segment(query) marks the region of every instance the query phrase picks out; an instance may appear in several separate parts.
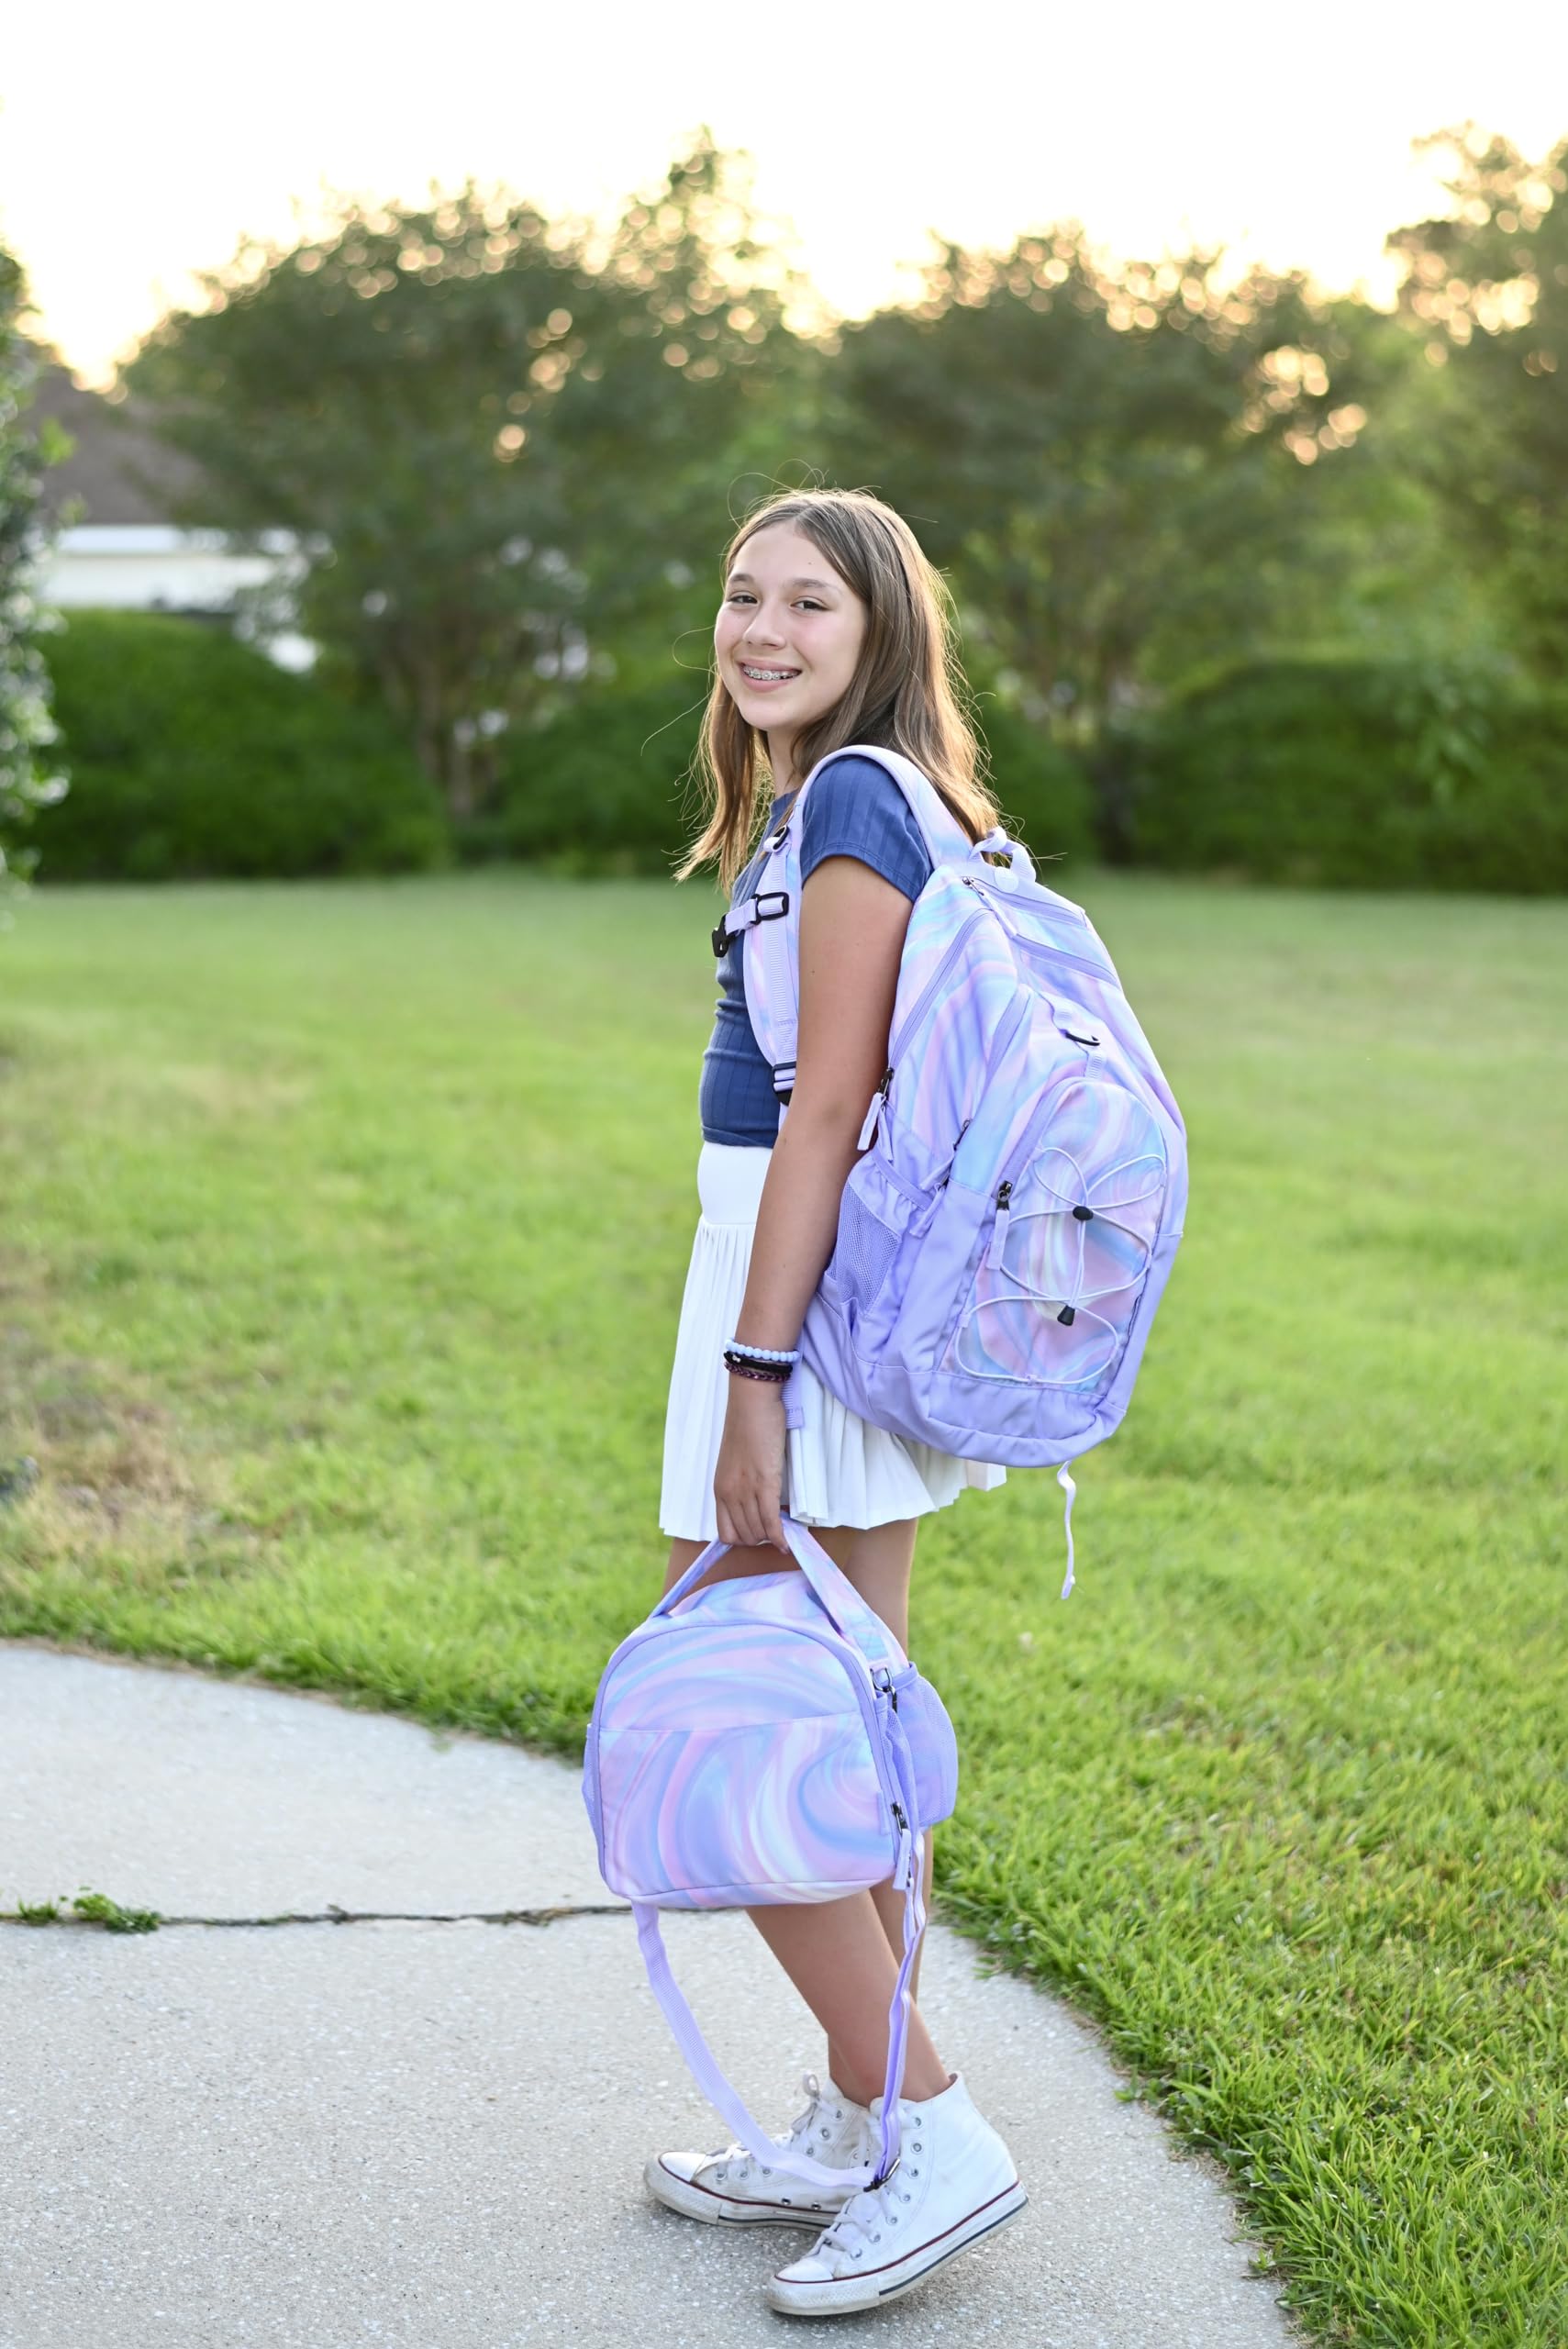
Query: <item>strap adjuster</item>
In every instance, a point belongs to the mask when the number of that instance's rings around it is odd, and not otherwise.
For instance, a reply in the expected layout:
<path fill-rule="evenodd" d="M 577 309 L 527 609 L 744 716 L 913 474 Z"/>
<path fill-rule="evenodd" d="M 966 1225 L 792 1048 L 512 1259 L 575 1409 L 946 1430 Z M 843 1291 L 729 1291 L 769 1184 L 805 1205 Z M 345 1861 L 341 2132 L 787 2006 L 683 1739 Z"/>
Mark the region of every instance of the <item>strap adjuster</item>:
<path fill-rule="evenodd" d="M 751 919 L 733 931 L 727 929 L 724 919 L 711 932 L 710 940 L 716 957 L 723 957 L 732 938 L 743 935 L 744 930 L 762 920 L 782 918 L 789 913 L 790 898 L 787 892 L 768 892 L 744 901 L 744 907 L 751 909 Z"/>

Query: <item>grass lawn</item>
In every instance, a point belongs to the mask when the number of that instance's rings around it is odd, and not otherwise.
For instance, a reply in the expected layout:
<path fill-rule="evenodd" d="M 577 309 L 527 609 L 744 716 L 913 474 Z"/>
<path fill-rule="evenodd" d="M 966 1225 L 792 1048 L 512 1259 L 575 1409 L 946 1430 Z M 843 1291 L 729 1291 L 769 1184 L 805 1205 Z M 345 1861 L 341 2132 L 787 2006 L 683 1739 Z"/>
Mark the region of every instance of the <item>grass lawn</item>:
<path fill-rule="evenodd" d="M 960 1812 L 935 1838 L 944 1913 L 1088 2011 L 1182 2130 L 1226 2161 L 1309 2330 L 1329 2343 L 1568 2343 L 1568 1586 L 1562 1483 L 1568 1383 L 1568 920 L 1560 906 L 1245 891 L 1091 876 L 1065 884 L 1095 911 L 1188 1119 L 1194 1174 L 1189 1227 L 1126 1429 L 1079 1470 L 1079 1586 L 1063 1606 L 1060 1497 L 1050 1472 L 1018 1471 L 923 1526 L 915 1583 L 915 1650 L 954 1712 L 965 1765 Z M 696 1075 L 713 1005 L 710 888 L 506 874 L 360 885 L 37 893 L 0 947 L 0 1461 L 35 1454 L 42 1478 L 0 1518 L 0 1631 L 239 1669 L 576 1754 L 603 1656 L 652 1601 L 668 1546 L 656 1528 L 663 1402 L 695 1206 Z M 0 1883 L 5 1907 L 75 1887 Z"/>

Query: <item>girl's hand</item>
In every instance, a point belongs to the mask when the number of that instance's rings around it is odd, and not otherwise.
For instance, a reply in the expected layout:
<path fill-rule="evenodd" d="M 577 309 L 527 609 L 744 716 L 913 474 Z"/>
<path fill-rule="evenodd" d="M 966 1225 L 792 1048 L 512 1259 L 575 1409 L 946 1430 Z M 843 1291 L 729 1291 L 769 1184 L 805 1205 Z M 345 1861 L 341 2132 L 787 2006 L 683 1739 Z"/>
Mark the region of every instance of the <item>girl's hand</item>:
<path fill-rule="evenodd" d="M 725 1424 L 713 1484 L 719 1539 L 732 1545 L 773 1544 L 788 1558 L 793 1556 L 782 1524 L 781 1497 L 787 1441 L 782 1385 L 729 1375 L 729 1391 Z"/>

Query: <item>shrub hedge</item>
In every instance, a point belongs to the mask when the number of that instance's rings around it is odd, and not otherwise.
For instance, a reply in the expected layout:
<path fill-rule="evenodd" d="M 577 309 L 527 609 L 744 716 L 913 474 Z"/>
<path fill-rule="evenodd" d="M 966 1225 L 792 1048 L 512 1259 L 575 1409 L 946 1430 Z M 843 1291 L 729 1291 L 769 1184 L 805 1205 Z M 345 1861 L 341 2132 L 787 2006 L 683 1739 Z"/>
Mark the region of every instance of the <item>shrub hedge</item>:
<path fill-rule="evenodd" d="M 390 722 L 378 713 L 349 707 L 307 675 L 287 672 L 217 624 L 140 611 L 75 608 L 43 643 L 62 739 L 55 748 L 71 782 L 67 796 L 37 825 L 39 879 L 151 880 L 422 869 L 448 861 L 450 850 L 442 805 Z"/>
<path fill-rule="evenodd" d="M 1568 890 L 1568 693 L 1525 688 L 1487 672 L 1423 662 L 1273 659 L 1240 664 L 1170 706 L 1129 744 L 1134 773 L 1133 858 L 1140 864 L 1299 884 L 1377 888 L 1423 887 L 1540 895 Z"/>
<path fill-rule="evenodd" d="M 1013 837 L 1020 838 L 1037 862 L 1040 881 L 1053 888 L 1063 865 L 1069 877 L 1074 866 L 1095 858 L 1093 800 L 1089 781 L 1076 762 L 1039 728 L 995 695 L 982 696 L 974 718 L 988 754 L 987 785 L 1002 808 L 1005 827 Z M 1073 881 L 1067 876 L 1064 887 L 1072 895 Z"/>
<path fill-rule="evenodd" d="M 507 742 L 496 805 L 489 815 L 465 829 L 461 846 L 465 856 L 543 859 L 559 871 L 667 874 L 684 852 L 701 818 L 701 789 L 689 775 L 706 700 L 706 683 L 701 675 L 648 685 L 587 687 L 569 708 L 540 728 L 519 731 Z M 983 703 L 980 720 L 991 754 L 992 785 L 1012 830 L 1041 859 L 1089 854 L 1091 831 L 1088 787 L 1076 767 L 1043 737 L 992 697 Z"/>
<path fill-rule="evenodd" d="M 390 718 L 348 704 L 320 682 L 284 671 L 221 628 L 151 613 L 77 609 L 45 643 L 71 792 L 37 826 L 42 880 L 276 875 L 421 868 L 461 856 L 540 861 L 565 874 L 669 874 L 701 818 L 700 792 L 689 774 L 706 694 L 702 673 L 589 684 L 549 722 L 506 736 L 493 807 L 452 839 L 444 809 Z M 1568 890 L 1568 689 L 1529 689 L 1485 668 L 1418 662 L 1282 658 L 1237 663 L 1126 729 L 1102 749 L 1131 808 L 1127 844 L 1136 863 L 1311 885 L 1462 888 L 1534 894 Z M 1095 853 L 1091 785 L 1075 763 L 993 692 L 977 704 L 995 797 L 1051 884 Z"/>
<path fill-rule="evenodd" d="M 469 859 L 505 858 L 541 862 L 562 874 L 669 874 L 695 827 L 699 795 L 684 779 L 696 742 L 706 687 L 701 674 L 649 684 L 585 685 L 564 708 L 544 725 L 513 729 L 503 740 L 498 785 L 491 809 L 462 829 L 460 852 Z"/>

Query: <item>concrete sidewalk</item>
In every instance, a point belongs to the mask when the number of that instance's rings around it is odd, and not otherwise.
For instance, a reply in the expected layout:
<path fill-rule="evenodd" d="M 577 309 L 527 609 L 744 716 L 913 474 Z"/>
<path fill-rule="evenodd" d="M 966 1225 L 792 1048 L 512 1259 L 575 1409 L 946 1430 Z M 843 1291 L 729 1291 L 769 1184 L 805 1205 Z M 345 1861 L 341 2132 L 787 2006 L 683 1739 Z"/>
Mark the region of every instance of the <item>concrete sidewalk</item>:
<path fill-rule="evenodd" d="M 1267 2281 L 1254 2276 L 1218 2169 L 1186 2157 L 1146 2108 L 1117 2100 L 1118 2075 L 1093 2035 L 1060 2005 L 1016 1979 L 980 1973 L 973 1943 L 931 1927 L 921 1998 L 938 2044 L 1010 2144 L 1032 2200 L 1020 2222 L 879 2312 L 808 2322 L 773 2315 L 760 2299 L 765 2276 L 809 2243 L 804 2231 L 702 2228 L 646 2202 L 639 2169 L 657 2145 L 723 2145 L 728 2133 L 695 2089 L 644 1977 L 628 1916 L 604 1888 L 573 1768 L 508 1747 L 260 1686 L 0 1642 L 0 1910 L 91 1888 L 192 1922 L 135 1936 L 83 1925 L 0 1926 L 0 2349 L 513 2349 L 551 2343 L 687 2349 L 802 2340 L 962 2343 L 993 2336 L 1027 2349 L 1287 2349 L 1296 2339 Z M 670 1916 L 671 1957 L 721 2061 L 769 2128 L 800 2110 L 799 2073 L 821 2065 L 820 2033 L 746 1919 L 736 1914 Z M 364 1921 L 225 1922 L 338 1911 L 372 1911 Z M 485 1913 L 563 1909 L 553 1920 L 492 1924 Z"/>

